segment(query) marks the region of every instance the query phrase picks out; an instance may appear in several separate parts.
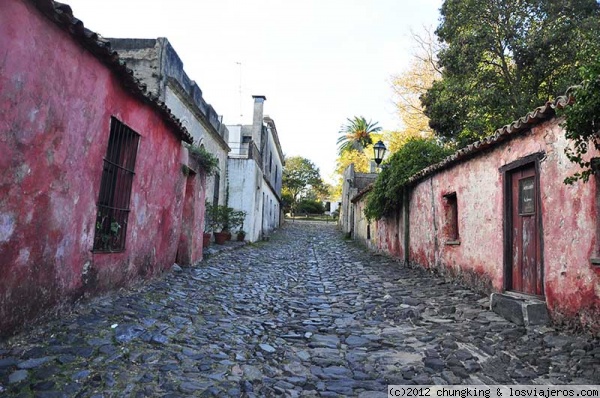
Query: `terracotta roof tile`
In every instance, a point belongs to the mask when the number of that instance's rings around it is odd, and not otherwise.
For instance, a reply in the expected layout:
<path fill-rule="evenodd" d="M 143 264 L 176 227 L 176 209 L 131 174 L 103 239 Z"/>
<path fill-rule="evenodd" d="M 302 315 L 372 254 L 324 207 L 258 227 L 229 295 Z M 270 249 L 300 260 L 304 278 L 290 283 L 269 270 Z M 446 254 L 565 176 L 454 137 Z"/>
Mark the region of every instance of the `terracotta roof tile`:
<path fill-rule="evenodd" d="M 47 17 L 68 33 L 79 43 L 88 50 L 105 65 L 114 72 L 124 87 L 143 101 L 156 109 L 170 127 L 174 128 L 181 140 L 190 143 L 194 142 L 192 136 L 171 111 L 158 97 L 148 92 L 145 85 L 135 78 L 132 70 L 127 67 L 125 63 L 111 47 L 110 42 L 98 34 L 86 28 L 81 20 L 75 18 L 69 5 L 50 0 L 29 0 Z"/>
<path fill-rule="evenodd" d="M 365 195 L 373 189 L 374 183 L 370 183 L 370 184 L 358 192 L 351 200 L 352 203 L 356 203 L 358 201 Z"/>
<path fill-rule="evenodd" d="M 534 126 L 554 117 L 556 113 L 555 109 L 561 109 L 573 103 L 574 100 L 572 96 L 566 95 L 558 97 L 555 101 L 549 101 L 545 104 L 537 108 L 515 121 L 496 130 L 494 134 L 484 138 L 457 151 L 440 162 L 423 169 L 408 180 L 408 185 L 413 184 L 422 179 L 437 172 L 441 171 L 470 158 L 483 151 L 494 147 L 502 143 L 530 130 Z M 355 203 L 373 188 L 373 182 L 357 193 L 350 201 Z"/>
<path fill-rule="evenodd" d="M 492 148 L 502 143 L 530 130 L 534 126 L 555 116 L 555 110 L 565 107 L 573 102 L 573 97 L 569 96 L 562 96 L 553 101 L 549 101 L 545 104 L 537 108 L 515 121 L 496 130 L 494 134 L 461 149 L 446 158 L 440 162 L 430 166 L 417 173 L 409 179 L 408 183 L 411 184 L 434 173 L 466 160 L 487 149 Z"/>

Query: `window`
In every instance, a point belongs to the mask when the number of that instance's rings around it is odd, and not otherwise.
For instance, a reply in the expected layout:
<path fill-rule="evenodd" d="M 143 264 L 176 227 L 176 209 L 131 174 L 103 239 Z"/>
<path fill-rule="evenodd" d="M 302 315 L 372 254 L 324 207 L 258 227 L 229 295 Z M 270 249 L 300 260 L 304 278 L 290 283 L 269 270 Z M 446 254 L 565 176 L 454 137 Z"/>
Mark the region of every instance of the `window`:
<path fill-rule="evenodd" d="M 534 185 L 535 181 L 533 176 L 519 180 L 519 215 L 530 215 L 535 214 L 535 192 Z"/>
<path fill-rule="evenodd" d="M 97 205 L 97 215 L 95 229 L 94 245 L 93 250 L 97 252 L 116 252 L 123 251 L 125 247 L 125 242 L 133 177 L 138 145 L 140 136 L 134 131 L 113 117 L 111 120 L 110 133 L 107 151 L 103 164 L 103 169 L 99 197 Z"/>
<path fill-rule="evenodd" d="M 445 233 L 447 239 L 446 244 L 459 244 L 458 212 L 457 200 L 457 196 L 455 192 L 448 194 L 444 195 L 445 223 L 444 227 Z"/>

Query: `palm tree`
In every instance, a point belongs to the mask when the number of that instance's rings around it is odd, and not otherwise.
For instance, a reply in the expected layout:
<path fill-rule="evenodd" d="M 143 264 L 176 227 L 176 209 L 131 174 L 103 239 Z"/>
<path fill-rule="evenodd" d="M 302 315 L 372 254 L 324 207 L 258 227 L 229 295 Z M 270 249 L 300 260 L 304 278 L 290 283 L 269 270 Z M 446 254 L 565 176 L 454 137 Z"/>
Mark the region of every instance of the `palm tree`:
<path fill-rule="evenodd" d="M 363 153 L 365 147 L 372 144 L 372 139 L 371 134 L 381 131 L 381 127 L 377 126 L 378 122 L 374 123 L 370 121 L 367 122 L 365 118 L 361 116 L 359 117 L 356 116 L 352 119 L 348 118 L 348 123 L 342 127 L 339 133 L 342 135 L 337 139 L 338 149 L 338 153 L 340 156 L 343 152 L 351 150 L 356 150 Z"/>

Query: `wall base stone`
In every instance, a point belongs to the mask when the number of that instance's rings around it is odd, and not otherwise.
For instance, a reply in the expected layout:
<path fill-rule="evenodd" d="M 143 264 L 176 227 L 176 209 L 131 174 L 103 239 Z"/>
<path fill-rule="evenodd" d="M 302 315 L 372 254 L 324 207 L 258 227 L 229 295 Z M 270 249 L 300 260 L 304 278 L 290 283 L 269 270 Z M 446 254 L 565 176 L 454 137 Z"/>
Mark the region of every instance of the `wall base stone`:
<path fill-rule="evenodd" d="M 499 315 L 516 324 L 525 326 L 542 325 L 548 324 L 550 320 L 545 302 L 540 300 L 529 298 L 518 298 L 507 294 L 497 293 L 492 293 L 490 299 L 490 309 Z"/>

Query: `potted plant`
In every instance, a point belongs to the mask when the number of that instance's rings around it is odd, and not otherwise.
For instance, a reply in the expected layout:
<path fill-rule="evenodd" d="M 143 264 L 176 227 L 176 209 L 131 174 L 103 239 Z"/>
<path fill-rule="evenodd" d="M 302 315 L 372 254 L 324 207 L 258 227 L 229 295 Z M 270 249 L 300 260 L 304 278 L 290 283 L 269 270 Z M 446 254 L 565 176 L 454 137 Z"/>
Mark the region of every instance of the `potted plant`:
<path fill-rule="evenodd" d="M 235 229 L 234 210 L 233 208 L 226 206 L 221 206 L 222 228 L 222 232 L 226 234 L 227 240 L 231 240 L 231 230 Z"/>
<path fill-rule="evenodd" d="M 227 227 L 228 221 L 228 217 L 227 206 L 215 205 L 211 207 L 212 209 L 211 223 L 214 237 L 215 237 L 215 243 L 220 245 L 224 244 L 228 236 L 230 236 Z"/>
<path fill-rule="evenodd" d="M 237 241 L 243 242 L 245 240 L 246 232 L 243 230 L 241 229 L 237 231 Z"/>
<path fill-rule="evenodd" d="M 205 213 L 204 224 L 203 243 L 203 247 L 208 247 L 210 244 L 212 234 L 214 225 L 214 216 L 215 212 L 214 207 L 208 200 L 205 203 Z"/>
<path fill-rule="evenodd" d="M 242 242 L 245 238 L 245 232 L 243 229 L 243 224 L 246 216 L 246 212 L 241 210 L 235 210 L 231 212 L 230 219 L 230 225 L 232 229 L 236 231 L 237 235 L 237 240 Z"/>

